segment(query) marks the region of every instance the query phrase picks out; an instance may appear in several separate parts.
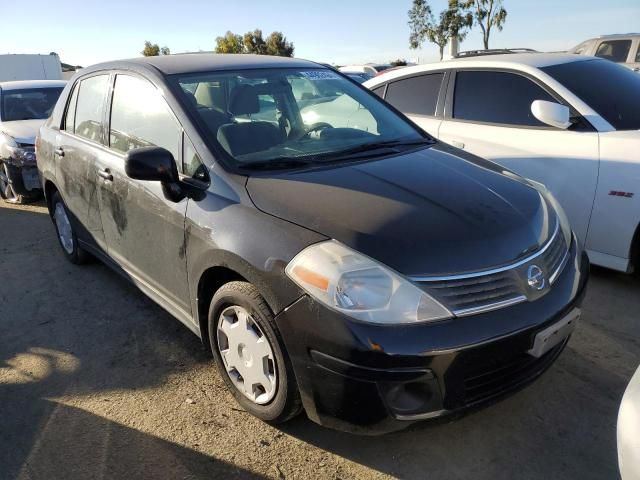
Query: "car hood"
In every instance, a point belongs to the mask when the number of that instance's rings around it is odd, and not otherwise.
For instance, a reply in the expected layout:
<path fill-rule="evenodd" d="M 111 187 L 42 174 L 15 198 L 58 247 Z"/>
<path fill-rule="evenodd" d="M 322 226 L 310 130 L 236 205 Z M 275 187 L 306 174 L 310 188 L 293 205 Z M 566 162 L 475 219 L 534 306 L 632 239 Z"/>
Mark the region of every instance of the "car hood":
<path fill-rule="evenodd" d="M 40 128 L 46 120 L 42 119 L 34 119 L 32 120 L 24 120 L 4 122 L 0 123 L 0 130 L 14 138 L 17 143 L 35 144 L 35 138 Z"/>
<path fill-rule="evenodd" d="M 406 275 L 438 275 L 476 271 L 504 265 L 518 260 L 542 246 L 549 238 L 555 226 L 556 216 L 538 191 L 521 178 L 493 163 L 438 143 L 433 147 L 369 162 L 265 176 L 251 176 L 247 182 L 247 189 L 257 208 L 267 213 L 297 224 L 337 240 L 377 260 Z"/>

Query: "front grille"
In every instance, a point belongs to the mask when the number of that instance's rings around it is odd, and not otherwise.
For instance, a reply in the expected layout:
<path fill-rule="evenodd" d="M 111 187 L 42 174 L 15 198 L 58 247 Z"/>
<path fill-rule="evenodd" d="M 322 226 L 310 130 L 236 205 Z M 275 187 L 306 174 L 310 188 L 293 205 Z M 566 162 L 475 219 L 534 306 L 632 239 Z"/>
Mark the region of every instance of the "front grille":
<path fill-rule="evenodd" d="M 488 305 L 500 304 L 522 296 L 518 287 L 514 281 L 511 272 L 506 271 L 479 277 L 465 279 L 428 282 L 428 289 L 433 292 L 437 298 L 454 311 L 460 312 Z"/>
<path fill-rule="evenodd" d="M 547 369 L 563 349 L 566 341 L 555 347 L 538 359 L 525 353 L 520 354 L 508 359 L 494 358 L 483 364 L 475 364 L 463 373 L 463 402 L 468 405 L 480 402 L 505 392 L 531 380 Z"/>
<path fill-rule="evenodd" d="M 504 307 L 529 300 L 534 300 L 548 292 L 548 287 L 541 291 L 530 290 L 527 283 L 527 270 L 530 265 L 536 265 L 544 270 L 547 284 L 552 285 L 560 274 L 569 256 L 569 249 L 558 223 L 551 239 L 537 252 L 513 265 L 488 271 L 442 277 L 433 277 L 413 278 L 413 280 L 421 284 L 425 289 L 453 312 L 457 316 L 471 315 Z"/>

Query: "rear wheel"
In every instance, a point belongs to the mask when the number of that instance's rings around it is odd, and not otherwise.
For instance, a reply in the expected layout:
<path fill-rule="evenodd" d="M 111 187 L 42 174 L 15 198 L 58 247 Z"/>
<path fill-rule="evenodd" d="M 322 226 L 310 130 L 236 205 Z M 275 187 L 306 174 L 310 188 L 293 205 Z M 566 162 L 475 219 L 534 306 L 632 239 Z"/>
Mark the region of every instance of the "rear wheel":
<path fill-rule="evenodd" d="M 79 245 L 76 234 L 73 228 L 67 208 L 58 192 L 55 192 L 52 197 L 51 204 L 51 214 L 56 229 L 58 240 L 65 256 L 69 261 L 75 264 L 84 264 L 90 259 L 90 255 L 83 249 Z"/>
<path fill-rule="evenodd" d="M 281 340 L 270 309 L 255 287 L 247 282 L 234 281 L 226 284 L 219 289 L 213 297 L 209 313 L 209 336 L 211 348 L 219 370 L 227 386 L 239 404 L 246 410 L 262 420 L 275 424 L 284 422 L 301 412 L 301 400 L 291 365 Z"/>

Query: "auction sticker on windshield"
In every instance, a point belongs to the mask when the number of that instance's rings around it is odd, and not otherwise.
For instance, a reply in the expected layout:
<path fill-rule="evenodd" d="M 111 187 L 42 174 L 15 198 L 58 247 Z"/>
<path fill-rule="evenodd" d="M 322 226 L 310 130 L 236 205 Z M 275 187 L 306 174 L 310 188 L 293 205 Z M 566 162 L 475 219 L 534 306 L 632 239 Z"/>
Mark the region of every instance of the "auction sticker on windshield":
<path fill-rule="evenodd" d="M 325 70 L 314 70 L 310 71 L 304 71 L 300 72 L 301 75 L 311 81 L 328 80 L 335 80 L 341 77 L 334 72 Z"/>

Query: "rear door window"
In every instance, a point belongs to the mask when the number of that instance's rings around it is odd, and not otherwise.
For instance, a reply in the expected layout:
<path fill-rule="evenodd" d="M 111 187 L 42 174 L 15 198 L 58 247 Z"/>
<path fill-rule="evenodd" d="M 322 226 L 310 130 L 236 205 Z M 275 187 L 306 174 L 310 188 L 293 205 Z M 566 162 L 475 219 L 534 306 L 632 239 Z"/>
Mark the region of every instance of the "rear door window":
<path fill-rule="evenodd" d="M 76 85 L 73 90 L 67 109 L 65 116 L 64 125 L 64 130 L 70 133 L 74 133 L 75 121 L 75 117 L 79 87 L 80 86 Z"/>
<path fill-rule="evenodd" d="M 413 114 L 429 116 L 434 116 L 436 112 L 437 102 L 444 75 L 443 73 L 435 73 L 433 74 L 423 75 L 402 79 L 389 84 L 386 93 L 385 100 L 402 112 L 406 114 Z"/>
<path fill-rule="evenodd" d="M 542 100 L 556 102 L 554 98 L 538 85 L 524 76 L 508 72 L 486 71 L 459 71 L 456 76 L 453 112 L 453 117 L 457 119 L 477 122 L 517 126 L 546 127 L 546 125 L 536 119 L 531 112 L 531 106 L 534 100 Z"/>
<path fill-rule="evenodd" d="M 603 41 L 598 47 L 595 56 L 609 60 L 618 63 L 623 63 L 627 61 L 632 42 L 631 40 L 613 40 L 609 41 Z"/>
<path fill-rule="evenodd" d="M 175 160 L 180 160 L 182 130 L 163 97 L 151 83 L 141 78 L 120 74 L 116 78 L 113 96 L 109 137 L 111 149 L 125 153 L 132 149 L 149 146 L 159 146 L 171 152 Z"/>
<path fill-rule="evenodd" d="M 99 143 L 103 143 L 102 129 L 102 124 L 109 84 L 109 74 L 92 76 L 81 81 L 78 88 L 77 106 L 75 111 L 74 128 L 74 133 L 79 136 Z"/>

